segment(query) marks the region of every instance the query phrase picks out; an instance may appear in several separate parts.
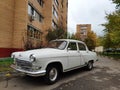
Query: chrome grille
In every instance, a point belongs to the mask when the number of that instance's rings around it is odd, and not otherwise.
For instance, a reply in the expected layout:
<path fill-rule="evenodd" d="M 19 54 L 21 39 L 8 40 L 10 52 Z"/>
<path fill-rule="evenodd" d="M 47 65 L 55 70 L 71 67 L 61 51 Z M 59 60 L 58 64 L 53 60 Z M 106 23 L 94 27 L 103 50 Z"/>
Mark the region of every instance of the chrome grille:
<path fill-rule="evenodd" d="M 17 66 L 22 67 L 20 68 L 28 71 L 31 71 L 32 65 L 32 63 L 28 61 L 21 60 L 17 59 L 16 62 Z"/>

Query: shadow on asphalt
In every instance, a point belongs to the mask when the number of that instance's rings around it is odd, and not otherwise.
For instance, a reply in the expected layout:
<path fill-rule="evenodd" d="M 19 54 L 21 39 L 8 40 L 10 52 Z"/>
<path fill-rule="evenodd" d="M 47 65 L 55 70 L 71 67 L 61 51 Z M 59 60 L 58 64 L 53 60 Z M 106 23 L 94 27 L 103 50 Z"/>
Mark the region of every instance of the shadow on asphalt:
<path fill-rule="evenodd" d="M 45 86 L 46 85 L 44 81 L 44 78 L 42 77 L 33 77 L 25 75 L 26 76 L 22 76 L 17 79 L 21 80 L 19 81 L 25 83 L 29 85 L 38 86 Z M 87 72 L 91 72 L 85 69 L 87 68 L 81 68 L 79 69 L 74 70 L 64 73 L 61 74 L 58 82 L 64 80 L 75 76 L 79 74 L 81 74 Z M 96 69 L 98 67 L 94 67 L 92 70 L 92 71 Z"/>
<path fill-rule="evenodd" d="M 42 77 L 33 77 L 25 75 L 26 76 L 22 76 L 21 78 L 22 82 L 30 85 L 38 86 L 43 85 L 41 86 L 45 85 L 44 80 L 44 78 Z"/>

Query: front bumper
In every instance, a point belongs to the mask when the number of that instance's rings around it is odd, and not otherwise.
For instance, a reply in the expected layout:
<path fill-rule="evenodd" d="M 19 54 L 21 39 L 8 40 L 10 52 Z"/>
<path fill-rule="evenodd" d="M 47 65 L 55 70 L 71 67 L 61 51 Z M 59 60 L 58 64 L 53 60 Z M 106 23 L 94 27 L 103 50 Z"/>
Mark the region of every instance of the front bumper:
<path fill-rule="evenodd" d="M 21 69 L 17 68 L 16 65 L 12 64 L 11 67 L 17 71 L 21 72 L 30 76 L 34 76 L 35 77 L 40 76 L 44 76 L 46 74 L 46 70 L 34 71 L 28 71 Z"/>

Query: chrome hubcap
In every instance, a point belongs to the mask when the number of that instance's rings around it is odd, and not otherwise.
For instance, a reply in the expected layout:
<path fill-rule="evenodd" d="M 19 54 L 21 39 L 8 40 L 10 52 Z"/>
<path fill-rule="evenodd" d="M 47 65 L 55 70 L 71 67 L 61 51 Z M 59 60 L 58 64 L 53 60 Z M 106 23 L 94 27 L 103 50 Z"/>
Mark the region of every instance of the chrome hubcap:
<path fill-rule="evenodd" d="M 58 73 L 56 68 L 53 68 L 50 70 L 49 77 L 51 81 L 55 81 L 57 77 Z"/>
<path fill-rule="evenodd" d="M 89 69 L 93 68 L 92 67 L 92 63 L 89 63 Z"/>

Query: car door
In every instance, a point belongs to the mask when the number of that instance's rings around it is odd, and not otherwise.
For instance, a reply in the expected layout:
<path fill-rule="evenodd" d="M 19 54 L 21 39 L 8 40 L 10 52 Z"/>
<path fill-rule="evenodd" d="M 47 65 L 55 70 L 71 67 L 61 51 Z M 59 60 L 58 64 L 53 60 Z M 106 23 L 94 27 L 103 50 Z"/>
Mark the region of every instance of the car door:
<path fill-rule="evenodd" d="M 84 65 L 86 62 L 86 60 L 88 56 L 88 52 L 86 48 L 86 47 L 87 46 L 82 43 L 78 43 L 79 50 L 80 60 L 80 65 Z"/>
<path fill-rule="evenodd" d="M 77 44 L 76 42 L 69 42 L 68 49 L 68 56 L 69 64 L 68 64 L 70 69 L 74 68 L 78 66 L 80 66 L 80 57 L 78 49 Z"/>

